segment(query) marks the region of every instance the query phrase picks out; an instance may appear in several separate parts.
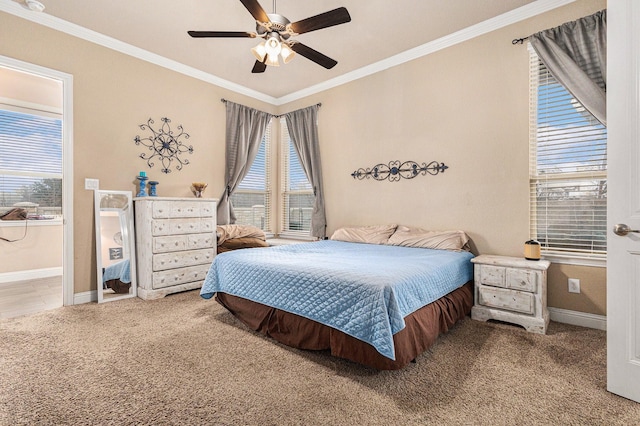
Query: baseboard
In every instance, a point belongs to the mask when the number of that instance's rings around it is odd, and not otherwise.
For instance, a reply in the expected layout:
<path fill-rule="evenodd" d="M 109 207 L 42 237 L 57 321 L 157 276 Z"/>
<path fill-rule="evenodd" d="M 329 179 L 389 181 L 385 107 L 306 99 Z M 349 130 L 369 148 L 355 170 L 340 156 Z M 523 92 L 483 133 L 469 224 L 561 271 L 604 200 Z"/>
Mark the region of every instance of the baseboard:
<path fill-rule="evenodd" d="M 95 302 L 97 302 L 98 298 L 97 295 L 97 291 L 94 290 L 80 293 L 75 293 L 74 296 L 74 302 L 73 300 L 74 305 Z"/>
<path fill-rule="evenodd" d="M 36 279 L 60 276 L 63 274 L 63 267 L 54 267 L 52 268 L 46 268 L 31 270 L 10 272 L 4 273 L 0 273 L 0 283 L 14 282 L 19 281 Z"/>
<path fill-rule="evenodd" d="M 557 322 L 597 329 L 606 331 L 606 316 L 599 315 L 557 308 L 549 307 L 548 310 L 550 315 L 550 319 Z"/>

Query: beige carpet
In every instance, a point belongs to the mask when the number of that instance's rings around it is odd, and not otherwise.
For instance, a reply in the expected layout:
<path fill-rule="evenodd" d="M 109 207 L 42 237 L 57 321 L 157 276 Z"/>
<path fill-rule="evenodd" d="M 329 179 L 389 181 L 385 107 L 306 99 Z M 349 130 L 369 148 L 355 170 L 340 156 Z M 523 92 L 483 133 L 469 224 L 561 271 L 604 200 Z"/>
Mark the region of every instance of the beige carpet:
<path fill-rule="evenodd" d="M 324 354 L 290 349 L 247 330 L 214 301 L 201 299 L 196 290 L 153 301 L 134 299 L 62 308 L 28 317 L 0 320 L 0 424 L 144 425 L 410 425 L 423 424 L 525 425 L 529 424 L 578 425 L 640 425 L 640 405 L 606 392 L 606 334 L 601 331 L 552 323 L 546 336 L 530 334 L 517 327 L 466 320 L 440 339 L 434 347 L 402 371 L 378 372 Z"/>

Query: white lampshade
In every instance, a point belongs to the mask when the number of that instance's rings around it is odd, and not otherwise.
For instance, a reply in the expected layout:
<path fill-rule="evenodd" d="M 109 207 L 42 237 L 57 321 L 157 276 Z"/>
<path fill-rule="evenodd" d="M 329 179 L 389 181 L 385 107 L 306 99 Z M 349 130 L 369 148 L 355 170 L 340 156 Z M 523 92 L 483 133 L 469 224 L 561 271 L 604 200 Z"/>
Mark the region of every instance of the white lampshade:
<path fill-rule="evenodd" d="M 281 48 L 281 43 L 277 34 L 278 33 L 272 33 L 267 39 L 265 43 L 265 49 L 267 54 L 274 57 L 280 54 Z"/>
<path fill-rule="evenodd" d="M 267 53 L 266 50 L 264 41 L 258 44 L 258 45 L 251 49 L 251 51 L 254 55 L 258 61 L 263 62 Z"/>
<path fill-rule="evenodd" d="M 290 46 L 283 42 L 281 46 L 281 50 L 280 54 L 283 60 L 283 63 L 287 64 L 287 63 L 291 61 L 295 55 L 295 53 L 290 47 Z"/>
<path fill-rule="evenodd" d="M 278 55 L 275 55 L 267 54 L 265 64 L 269 66 L 279 66 L 279 62 Z"/>

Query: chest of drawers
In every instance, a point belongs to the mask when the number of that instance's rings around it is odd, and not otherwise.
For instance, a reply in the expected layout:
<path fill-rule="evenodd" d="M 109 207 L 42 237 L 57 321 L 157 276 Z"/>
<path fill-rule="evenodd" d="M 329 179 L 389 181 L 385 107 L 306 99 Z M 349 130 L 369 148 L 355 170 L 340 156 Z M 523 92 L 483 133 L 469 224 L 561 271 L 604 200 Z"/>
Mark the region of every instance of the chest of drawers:
<path fill-rule="evenodd" d="M 143 299 L 156 299 L 172 293 L 200 288 L 216 253 L 216 200 L 200 198 L 141 197 L 134 199 L 138 282 L 138 296 Z"/>
<path fill-rule="evenodd" d="M 531 261 L 522 258 L 482 255 L 472 259 L 474 266 L 474 292 L 475 300 L 471 315 L 473 319 L 483 321 L 493 319 L 512 323 L 520 325 L 530 332 L 545 334 L 549 321 L 549 316 L 547 306 L 547 272 L 550 262 L 545 260 Z"/>

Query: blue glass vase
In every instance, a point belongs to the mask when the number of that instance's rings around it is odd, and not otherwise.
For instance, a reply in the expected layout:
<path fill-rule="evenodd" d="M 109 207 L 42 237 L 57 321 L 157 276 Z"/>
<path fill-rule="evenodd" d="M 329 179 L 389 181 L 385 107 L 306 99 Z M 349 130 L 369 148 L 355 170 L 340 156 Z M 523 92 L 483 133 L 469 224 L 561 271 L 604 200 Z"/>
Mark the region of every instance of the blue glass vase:
<path fill-rule="evenodd" d="M 149 196 L 157 196 L 157 192 L 156 187 L 159 183 L 158 181 L 150 181 L 148 182 L 149 186 Z"/>

